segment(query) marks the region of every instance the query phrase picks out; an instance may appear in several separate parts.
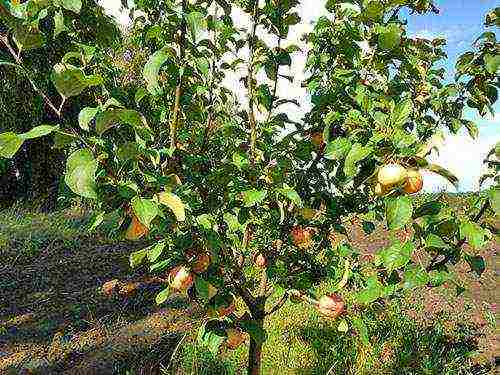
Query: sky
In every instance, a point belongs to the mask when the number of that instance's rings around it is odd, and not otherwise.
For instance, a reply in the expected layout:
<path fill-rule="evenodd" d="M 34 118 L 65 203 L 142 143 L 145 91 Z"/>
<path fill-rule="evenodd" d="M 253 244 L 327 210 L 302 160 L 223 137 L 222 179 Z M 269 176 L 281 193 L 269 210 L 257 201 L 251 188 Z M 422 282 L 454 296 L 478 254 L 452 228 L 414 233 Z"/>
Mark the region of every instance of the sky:
<path fill-rule="evenodd" d="M 448 59 L 444 66 L 447 71 L 447 78 L 451 80 L 454 74 L 454 64 L 460 54 L 469 49 L 475 40 L 484 30 L 483 21 L 486 13 L 498 5 L 498 0 L 436 0 L 441 15 L 403 14 L 408 22 L 408 32 L 410 36 L 427 38 L 444 37 L 448 42 L 446 49 Z M 478 179 L 484 171 L 482 162 L 489 151 L 500 139 L 500 102 L 494 105 L 496 115 L 483 118 L 474 110 L 468 109 L 465 114 L 466 118 L 475 122 L 479 127 L 479 137 L 473 141 L 465 131 L 455 136 L 448 135 L 440 152 L 431 156 L 430 160 L 448 169 L 460 179 L 458 191 L 473 191 L 479 188 Z M 300 120 L 300 114 L 308 110 L 310 105 L 305 89 L 301 87 L 301 82 L 305 77 L 303 70 L 306 58 L 305 53 L 299 53 L 294 56 L 291 68 L 282 72 L 296 77 L 293 83 L 281 80 L 278 87 L 278 95 L 299 100 L 301 104 L 300 112 L 293 106 L 281 109 L 287 112 L 292 119 Z M 306 0 L 297 8 L 303 22 L 291 29 L 289 41 L 296 43 L 300 36 L 312 29 L 312 23 L 320 16 L 325 14 L 324 4 L 326 0 Z M 425 190 L 430 191 L 447 190 L 456 191 L 454 187 L 441 177 L 425 172 Z M 120 0 L 101 0 L 101 3 L 111 15 L 115 16 L 120 23 L 125 24 L 129 22 L 128 15 L 120 10 Z M 239 81 L 239 77 L 235 75 L 227 78 L 225 84 L 237 92 L 245 92 Z M 248 19 L 243 13 L 234 12 L 233 16 L 238 26 L 248 25 Z M 248 51 L 242 50 L 241 54 L 244 58 Z M 272 39 L 265 42 L 273 44 Z M 241 101 L 245 102 L 246 98 L 242 97 Z"/>

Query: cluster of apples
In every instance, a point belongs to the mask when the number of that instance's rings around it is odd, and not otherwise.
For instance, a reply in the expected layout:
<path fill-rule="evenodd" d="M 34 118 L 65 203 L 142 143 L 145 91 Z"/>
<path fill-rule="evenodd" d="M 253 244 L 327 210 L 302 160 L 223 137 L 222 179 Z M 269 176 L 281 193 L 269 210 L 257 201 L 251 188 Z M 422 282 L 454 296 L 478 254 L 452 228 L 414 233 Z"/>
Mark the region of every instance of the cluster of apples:
<path fill-rule="evenodd" d="M 414 169 L 408 169 L 398 164 L 387 164 L 380 169 L 377 176 L 377 183 L 375 187 L 375 193 L 379 196 L 383 196 L 396 187 L 401 186 L 404 192 L 408 194 L 414 194 L 422 190 L 423 186 L 423 178 L 419 171 Z"/>

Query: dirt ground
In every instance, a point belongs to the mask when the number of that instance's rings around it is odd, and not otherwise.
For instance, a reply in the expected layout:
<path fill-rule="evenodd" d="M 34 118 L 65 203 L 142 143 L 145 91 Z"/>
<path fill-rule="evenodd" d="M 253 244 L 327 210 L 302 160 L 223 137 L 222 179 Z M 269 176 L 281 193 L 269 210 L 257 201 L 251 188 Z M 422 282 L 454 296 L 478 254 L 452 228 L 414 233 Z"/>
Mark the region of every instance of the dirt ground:
<path fill-rule="evenodd" d="M 24 258 L 4 249 L 0 261 L 0 373 L 35 373 L 108 374 L 119 373 L 125 368 L 137 368 L 144 374 L 159 374 L 159 362 L 167 363 L 182 336 L 191 329 L 200 313 L 196 307 L 188 307 L 182 300 L 174 299 L 161 308 L 155 305 L 154 296 L 163 287 L 161 282 L 138 272 L 132 272 L 128 265 L 129 245 L 101 245 L 99 240 L 86 238 L 80 244 L 68 246 L 66 241 L 52 241 L 35 257 Z M 432 319 L 432 315 L 442 310 L 464 313 L 465 319 L 475 319 L 484 330 L 485 335 L 481 340 L 481 355 L 486 359 L 499 358 L 498 334 L 489 328 L 485 319 L 486 313 L 496 313 L 499 244 L 493 242 L 485 252 L 488 268 L 481 278 L 471 276 L 466 265 L 457 267 L 462 278 L 467 280 L 473 288 L 458 299 L 450 297 L 453 292 L 444 288 L 418 297 L 425 298 L 429 307 L 428 315 L 417 319 Z M 386 234 L 379 232 L 367 236 L 358 228 L 353 228 L 349 236 L 360 250 L 370 253 L 387 243 Z M 109 296 L 103 293 L 102 285 L 111 280 L 118 280 Z"/>

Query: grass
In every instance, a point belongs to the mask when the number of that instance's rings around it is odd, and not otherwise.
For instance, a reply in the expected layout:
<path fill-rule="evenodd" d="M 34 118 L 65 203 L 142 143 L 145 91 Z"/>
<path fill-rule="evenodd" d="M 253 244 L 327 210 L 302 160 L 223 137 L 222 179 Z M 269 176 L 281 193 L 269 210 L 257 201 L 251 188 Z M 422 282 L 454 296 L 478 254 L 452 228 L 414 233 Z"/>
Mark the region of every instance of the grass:
<path fill-rule="evenodd" d="M 496 354 L 494 343 L 495 318 L 491 306 L 495 301 L 496 282 L 489 279 L 482 279 L 474 304 L 469 294 L 459 308 L 451 291 L 444 288 L 438 290 L 440 304 L 446 307 L 433 312 L 426 311 L 427 295 L 410 295 L 399 304 L 377 305 L 364 316 L 370 343 L 365 345 L 352 327 L 345 334 L 337 331 L 338 323 L 323 319 L 307 306 L 287 302 L 284 307 L 266 321 L 268 339 L 265 343 L 263 357 L 263 374 L 437 374 L 494 374 L 491 362 Z M 114 332 L 158 311 L 153 304 L 154 292 L 135 295 L 123 301 L 106 301 L 96 291 L 102 282 L 114 278 L 136 277 L 127 267 L 127 257 L 130 249 L 107 238 L 104 233 L 89 234 L 84 230 L 89 217 L 84 209 L 74 208 L 49 214 L 34 213 L 20 206 L 0 212 L 0 273 L 9 269 L 8 277 L 0 278 L 0 322 L 10 322 L 8 326 L 0 324 L 0 347 L 5 343 L 17 349 L 16 340 L 29 338 L 28 343 L 36 338 L 36 351 L 43 342 L 52 348 L 62 329 L 67 337 L 93 338 L 92 332 L 99 332 L 99 339 L 103 340 Z M 234 351 L 223 349 L 220 356 L 215 357 L 206 349 L 196 344 L 196 329 L 192 329 L 180 344 L 174 358 L 169 359 L 175 346 L 169 341 L 166 347 L 155 347 L 147 354 L 138 353 L 132 358 L 125 358 L 116 368 L 116 374 L 144 374 L 145 362 L 156 365 L 158 374 L 245 374 L 246 350 L 243 346 Z M 32 323 L 23 322 L 26 312 L 33 310 L 35 316 Z M 329 284 L 323 284 L 317 292 L 329 291 Z M 176 310 L 181 317 L 185 308 L 181 305 Z M 91 345 L 82 341 L 79 348 Z M 484 301 L 479 310 L 477 300 Z M 11 327 L 17 328 L 17 333 L 12 334 Z M 2 355 L 0 348 L 0 372 Z"/>

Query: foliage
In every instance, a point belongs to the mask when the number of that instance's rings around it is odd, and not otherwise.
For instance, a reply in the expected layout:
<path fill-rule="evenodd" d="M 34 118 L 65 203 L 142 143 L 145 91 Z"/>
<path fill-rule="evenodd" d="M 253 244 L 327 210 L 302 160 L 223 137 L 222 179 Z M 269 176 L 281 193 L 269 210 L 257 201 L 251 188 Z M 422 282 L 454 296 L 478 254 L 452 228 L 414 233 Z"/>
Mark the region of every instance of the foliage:
<path fill-rule="evenodd" d="M 485 35 L 477 68 L 464 68 L 464 59 L 458 65 L 457 83 L 446 83 L 438 65 L 445 56 L 442 39 L 427 40 L 408 37 L 400 11 L 403 7 L 421 13 L 438 10 L 429 0 L 327 2 L 328 15 L 319 19 L 308 36 L 307 82 L 312 108 L 300 123 L 290 120 L 282 105 L 295 103 L 294 99 L 277 97 L 279 80 L 292 78 L 280 73 L 282 67 L 291 65 L 297 45 L 283 46 L 292 27 L 301 21 L 296 11 L 299 0 L 190 2 L 137 0 L 131 10 L 133 21 L 124 54 L 140 50 L 146 57 L 140 85 L 117 85 L 120 68 L 106 57 L 109 39 L 101 8 L 89 1 L 29 1 L 0 8 L 5 30 L 0 39 L 11 54 L 11 62 L 24 74 L 57 120 L 49 127 L 32 129 L 38 136 L 51 130 L 68 153 L 65 182 L 74 193 L 95 201 L 94 227 L 113 217 L 116 231 L 130 240 L 146 239 L 150 246 L 131 255 L 133 266 L 148 259 L 151 272 L 162 273 L 168 270 L 171 286 L 160 293 L 156 301 L 162 303 L 170 292 L 180 292 L 194 284 L 189 294 L 203 302 L 214 319 L 206 321 L 198 338 L 215 353 L 226 340 L 229 328 L 245 331 L 250 337 L 249 373 L 259 373 L 261 348 L 266 339 L 263 319 L 280 309 L 288 297 L 318 306 L 311 289 L 325 278 L 335 281 L 335 299 L 343 299 L 347 306 L 341 325 L 355 326 L 364 345 L 371 343 L 363 316 L 377 300 L 396 298 L 414 288 L 439 286 L 448 281 L 462 287 L 448 271 L 448 265 L 464 259 L 478 275 L 485 269 L 478 251 L 492 235 L 480 220 L 484 212 L 498 207 L 496 189 L 465 215 L 459 215 L 445 202 L 435 201 L 416 206 L 408 196 L 406 170 L 428 169 L 456 184 L 457 180 L 449 171 L 426 160 L 444 129 L 456 132 L 464 125 L 475 136 L 475 126 L 461 118 L 466 102 L 482 112 L 496 100 L 498 47 Z M 59 95 L 58 105 L 37 86 L 22 58 L 27 52 L 60 37 L 69 38 L 68 48 L 47 77 Z M 360 253 L 344 238 L 346 221 L 361 221 L 368 232 L 385 223 L 391 231 L 406 227 L 408 235 L 377 252 L 369 264 L 360 263 Z M 224 78 L 242 71 L 248 100 L 244 108 L 237 95 L 223 86 Z M 9 158 L 27 135 L 3 132 L 0 139 L 0 154 Z M 87 92 L 96 101 L 77 115 L 63 112 L 64 104 Z M 406 172 L 392 184 L 383 184 L 379 171 L 389 164 L 397 164 Z M 231 8 L 237 8 L 250 18 L 250 29 L 240 29 L 231 16 Z M 234 314 L 234 298 L 242 298 L 247 310 L 242 316 Z M 264 267 L 253 266 L 257 253 L 269 260 Z M 418 249 L 428 255 L 425 265 L 414 256 Z M 483 85 L 463 84 L 467 75 Z M 206 267 L 199 264 L 202 254 L 209 255 Z M 278 297 L 275 305 L 266 304 L 271 296 Z M 240 58 L 238 52 L 248 50 L 248 58 Z M 49 27 L 40 26 L 48 18 Z M 467 242 L 473 249 L 463 250 Z"/>

